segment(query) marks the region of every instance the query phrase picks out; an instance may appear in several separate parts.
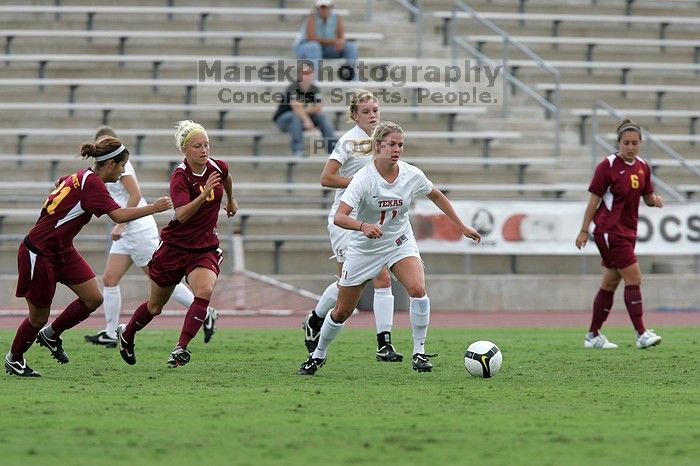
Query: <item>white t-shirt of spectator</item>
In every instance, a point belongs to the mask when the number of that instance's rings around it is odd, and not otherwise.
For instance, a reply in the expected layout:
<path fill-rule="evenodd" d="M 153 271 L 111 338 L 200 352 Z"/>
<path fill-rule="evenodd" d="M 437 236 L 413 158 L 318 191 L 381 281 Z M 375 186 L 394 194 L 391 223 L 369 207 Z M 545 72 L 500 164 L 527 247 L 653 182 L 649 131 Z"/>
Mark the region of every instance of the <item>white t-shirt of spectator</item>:
<path fill-rule="evenodd" d="M 381 225 L 383 234 L 382 238 L 372 239 L 368 238 L 358 230 L 354 235 L 348 247 L 348 255 L 357 254 L 381 254 L 393 251 L 407 243 L 416 243 L 409 220 L 409 210 L 414 197 L 427 195 L 433 190 L 433 184 L 419 168 L 402 161 L 398 161 L 399 174 L 393 183 L 388 183 L 377 171 L 373 162 L 356 173 L 340 200 L 357 211 L 357 221 Z"/>
<path fill-rule="evenodd" d="M 112 198 L 122 207 L 126 207 L 129 198 L 129 194 L 122 182 L 120 177 L 119 181 L 106 183 L 107 188 Z M 158 229 L 153 216 L 146 216 L 141 218 L 128 222 L 124 234 L 138 232 L 153 228 Z M 135 171 L 130 161 L 126 161 L 124 173 L 120 176 L 131 176 L 137 180 Z M 142 197 L 136 207 L 141 207 L 147 205 L 146 200 Z"/>
<path fill-rule="evenodd" d="M 353 151 L 354 147 L 353 141 L 366 140 L 370 138 L 363 129 L 356 125 L 341 136 L 336 145 L 333 152 L 330 154 L 329 159 L 338 161 L 341 165 L 337 175 L 347 178 L 353 177 L 359 170 L 365 167 L 368 163 L 372 162 L 372 157 L 367 155 L 360 154 Z M 329 215 L 329 223 L 333 224 L 333 218 L 336 212 L 346 188 L 337 188 L 335 194 L 334 201 L 331 207 Z M 352 211 L 351 217 L 356 219 L 356 212 Z"/>

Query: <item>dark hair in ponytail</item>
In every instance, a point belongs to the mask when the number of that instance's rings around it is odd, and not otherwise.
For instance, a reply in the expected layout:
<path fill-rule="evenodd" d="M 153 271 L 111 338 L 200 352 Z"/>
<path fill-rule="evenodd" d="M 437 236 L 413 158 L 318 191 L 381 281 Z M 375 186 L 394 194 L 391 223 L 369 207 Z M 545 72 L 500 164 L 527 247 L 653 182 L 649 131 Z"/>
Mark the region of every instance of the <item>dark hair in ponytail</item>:
<path fill-rule="evenodd" d="M 113 137 L 106 136 L 93 143 L 85 143 L 80 146 L 80 154 L 83 159 L 91 158 L 97 158 L 113 152 L 118 151 L 122 144 L 119 140 Z M 129 150 L 125 148 L 120 152 L 116 153 L 113 157 L 105 160 L 95 162 L 99 167 L 109 160 L 114 160 L 115 163 L 119 163 L 129 157 Z"/>
<path fill-rule="evenodd" d="M 641 141 L 642 136 L 641 132 L 641 128 L 633 121 L 629 119 L 625 119 L 617 126 L 617 139 L 618 143 L 621 140 L 624 133 L 630 131 L 634 131 L 638 133 L 640 141 Z"/>

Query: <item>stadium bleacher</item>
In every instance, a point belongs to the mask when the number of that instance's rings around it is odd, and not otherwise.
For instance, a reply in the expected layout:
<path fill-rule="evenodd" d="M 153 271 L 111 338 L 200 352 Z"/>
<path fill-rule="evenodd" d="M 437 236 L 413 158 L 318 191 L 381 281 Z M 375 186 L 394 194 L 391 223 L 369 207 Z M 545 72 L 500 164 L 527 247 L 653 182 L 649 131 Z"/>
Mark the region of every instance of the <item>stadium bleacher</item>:
<path fill-rule="evenodd" d="M 321 154 L 299 160 L 289 154 L 288 135 L 279 132 L 270 120 L 275 104 L 201 105 L 194 100 L 197 83 L 194 64 L 198 58 L 261 66 L 293 58 L 290 45 L 308 1 L 262 2 L 255 6 L 227 6 L 218 1 L 168 7 L 167 2 L 153 1 L 141 6 L 119 7 L 119 16 L 112 7 L 77 1 L 70 4 L 0 5 L 5 54 L 1 56 L 0 111 L 14 116 L 0 127 L 0 190 L 8 194 L 0 204 L 5 217 L 2 235 L 20 234 L 31 222 L 20 210 L 30 207 L 12 189 L 12 183 L 25 181 L 28 199 L 42 196 L 31 184 L 49 180 L 84 162 L 72 155 L 98 124 L 112 124 L 130 146 L 145 192 L 163 191 L 165 180 L 180 156 L 172 150 L 172 126 L 177 119 L 192 117 L 208 127 L 215 150 L 234 167 L 242 198 L 254 202 L 247 229 L 252 253 L 248 266 L 263 273 L 295 269 L 285 262 L 297 255 L 285 256 L 288 244 L 321 257 L 327 252 L 323 189 L 317 184 L 326 157 Z M 508 116 L 495 106 L 418 105 L 412 98 L 420 88 L 439 89 L 437 83 L 409 82 L 399 91 L 407 102 L 382 106 L 384 118 L 396 119 L 408 130 L 406 159 L 419 165 L 455 199 L 546 199 L 556 197 L 584 199 L 590 164 L 589 132 L 592 98 L 601 96 L 666 139 L 673 148 L 692 160 L 694 156 L 700 44 L 695 34 L 700 14 L 694 2 L 671 2 L 664 7 L 648 1 L 598 3 L 592 15 L 590 0 L 561 3 L 547 0 L 492 2 L 483 0 L 470 4 L 561 71 L 561 151 L 557 158 L 552 149 L 552 121 L 520 91 L 511 95 Z M 405 46 L 415 40 L 416 26 L 405 21 L 406 14 L 382 2 L 372 2 L 372 17 L 351 2 L 337 2 L 348 25 L 349 36 L 359 39 L 361 58 L 373 66 L 409 65 L 416 60 L 414 48 Z M 452 51 L 442 43 L 451 28 L 443 26 L 452 18 L 452 1 L 424 2 L 423 56 L 448 60 Z M 459 13 L 453 31 L 497 60 L 503 40 Z M 545 97 L 554 88 L 529 58 L 516 51 L 509 58 L 509 69 Z M 655 156 L 652 165 L 672 184 L 694 185 L 677 161 Z M 273 218 L 263 222 L 263 202 L 276 195 L 285 199 L 281 205 L 314 215 L 289 214 L 279 227 Z M 327 101 L 325 111 L 334 117 L 338 132 L 347 129 L 343 105 Z M 501 273 L 503 262 L 474 257 L 473 269 Z M 379 91 L 391 85 L 386 82 L 332 83 L 347 90 L 358 85 Z M 251 80 L 243 85 L 253 91 L 283 88 L 284 84 Z M 306 273 L 330 273 L 332 263 L 305 261 Z M 104 225 L 88 226 L 85 237 L 104 235 Z M 538 270 L 534 262 L 523 256 L 518 262 L 523 269 Z M 614 120 L 604 116 L 602 136 L 613 130 Z M 105 259 L 101 253 L 89 256 L 98 269 Z M 12 255 L 8 240 L 3 242 L 0 253 Z M 624 34 L 610 34 L 611 26 L 625 27 Z M 391 28 L 384 27 L 379 18 L 392 18 Z M 303 220 L 296 231 L 289 219 Z M 596 258 L 588 258 L 589 268 L 595 267 Z M 651 58 L 644 48 L 655 47 Z"/>

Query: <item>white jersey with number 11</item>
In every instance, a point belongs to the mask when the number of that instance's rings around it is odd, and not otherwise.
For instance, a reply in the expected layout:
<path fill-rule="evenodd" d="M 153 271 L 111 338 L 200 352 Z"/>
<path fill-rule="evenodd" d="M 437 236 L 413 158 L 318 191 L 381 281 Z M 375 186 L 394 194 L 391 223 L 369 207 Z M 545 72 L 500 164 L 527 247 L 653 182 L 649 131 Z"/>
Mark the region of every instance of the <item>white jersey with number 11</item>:
<path fill-rule="evenodd" d="M 355 233 L 348 247 L 348 254 L 379 254 L 393 251 L 407 243 L 416 243 L 409 220 L 409 211 L 411 203 L 415 197 L 428 195 L 432 190 L 434 185 L 419 168 L 402 161 L 398 161 L 399 175 L 393 183 L 388 183 L 378 172 L 373 162 L 356 173 L 340 200 L 354 209 L 357 213 L 357 221 L 381 225 L 383 234 L 381 238 L 373 239 L 367 238 L 359 231 Z"/>

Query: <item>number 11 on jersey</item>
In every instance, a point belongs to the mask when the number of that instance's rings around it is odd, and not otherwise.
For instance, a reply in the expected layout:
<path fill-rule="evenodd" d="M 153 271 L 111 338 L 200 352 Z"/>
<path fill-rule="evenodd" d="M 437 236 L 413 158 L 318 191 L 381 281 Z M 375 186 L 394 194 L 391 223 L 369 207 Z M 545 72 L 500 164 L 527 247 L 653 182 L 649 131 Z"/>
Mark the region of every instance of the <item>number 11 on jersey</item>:
<path fill-rule="evenodd" d="M 380 217 L 379 224 L 382 225 L 383 225 L 386 218 L 386 210 L 384 210 L 380 212 Z M 395 218 L 396 217 L 398 212 L 397 211 L 395 208 L 394 210 L 390 211 L 392 212 L 391 219 Z"/>
<path fill-rule="evenodd" d="M 66 182 L 64 179 L 59 186 L 49 195 L 46 201 L 42 207 L 46 210 L 49 215 L 53 214 L 58 205 L 68 194 L 71 190 L 71 186 L 66 186 Z"/>

